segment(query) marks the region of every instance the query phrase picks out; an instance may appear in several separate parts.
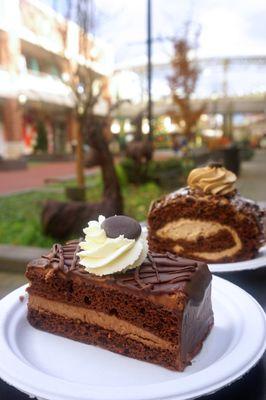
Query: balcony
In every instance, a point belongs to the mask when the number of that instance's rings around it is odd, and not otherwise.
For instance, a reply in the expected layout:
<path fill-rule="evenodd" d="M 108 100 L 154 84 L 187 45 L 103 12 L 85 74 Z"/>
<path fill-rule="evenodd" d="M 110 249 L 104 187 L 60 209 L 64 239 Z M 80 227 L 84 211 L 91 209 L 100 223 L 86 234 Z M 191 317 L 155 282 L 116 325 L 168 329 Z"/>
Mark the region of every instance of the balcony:
<path fill-rule="evenodd" d="M 75 102 L 74 96 L 70 88 L 59 78 L 46 73 L 29 71 L 17 75 L 13 75 L 6 70 L 0 69 L 0 98 L 13 98 L 24 94 L 24 99 L 36 102 L 48 103 L 71 108 L 74 106 Z"/>

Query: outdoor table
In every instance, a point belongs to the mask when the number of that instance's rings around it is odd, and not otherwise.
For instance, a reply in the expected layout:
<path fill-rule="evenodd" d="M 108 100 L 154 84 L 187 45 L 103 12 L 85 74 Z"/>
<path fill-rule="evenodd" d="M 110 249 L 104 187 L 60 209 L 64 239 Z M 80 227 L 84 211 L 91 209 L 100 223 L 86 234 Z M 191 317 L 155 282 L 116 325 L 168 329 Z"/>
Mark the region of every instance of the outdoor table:
<path fill-rule="evenodd" d="M 235 400 L 239 399 L 252 400 L 266 400 L 266 352 L 263 357 L 257 365 L 243 377 L 229 386 L 211 395 L 201 397 L 201 399 L 212 400 Z M 238 285 L 252 295 L 260 304 L 266 313 L 266 268 L 262 268 L 254 271 L 246 271 L 231 273 L 216 274 Z M 29 400 L 28 396 L 11 387 L 0 380 L 0 400 Z"/>

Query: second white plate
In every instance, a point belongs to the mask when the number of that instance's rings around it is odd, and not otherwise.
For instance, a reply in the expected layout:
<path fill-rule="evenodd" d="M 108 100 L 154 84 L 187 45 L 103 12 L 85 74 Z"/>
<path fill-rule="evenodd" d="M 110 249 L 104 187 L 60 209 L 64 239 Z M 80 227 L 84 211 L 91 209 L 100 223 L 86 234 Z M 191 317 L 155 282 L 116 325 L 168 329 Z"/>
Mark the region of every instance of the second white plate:
<path fill-rule="evenodd" d="M 234 272 L 248 270 L 254 270 L 266 266 L 266 245 L 259 250 L 259 251 L 257 255 L 254 259 L 245 261 L 237 262 L 230 263 L 208 264 L 210 271 L 214 273 L 219 273 Z"/>
<path fill-rule="evenodd" d="M 211 393 L 239 378 L 258 362 L 263 354 L 266 344 L 266 327 L 265 314 L 257 302 L 243 290 L 229 282 L 214 276 L 212 298 L 216 324 L 205 342 L 202 350 L 189 367 L 182 373 L 173 372 L 158 366 L 121 356 L 96 347 L 90 346 L 34 329 L 26 319 L 26 302 L 20 303 L 19 296 L 24 294 L 25 286 L 16 290 L 0 301 L 0 377 L 5 381 L 23 391 L 43 399 L 56 400 L 143 400 L 166 399 L 185 400 Z"/>

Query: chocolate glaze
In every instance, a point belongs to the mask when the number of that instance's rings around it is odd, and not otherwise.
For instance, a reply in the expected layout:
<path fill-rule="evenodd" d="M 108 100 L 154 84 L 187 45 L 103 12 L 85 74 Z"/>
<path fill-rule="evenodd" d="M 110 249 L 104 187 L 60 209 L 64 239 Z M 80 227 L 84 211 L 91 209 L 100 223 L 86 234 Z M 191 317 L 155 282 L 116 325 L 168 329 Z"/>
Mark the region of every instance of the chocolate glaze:
<path fill-rule="evenodd" d="M 79 240 L 69 242 L 65 245 L 55 244 L 49 254 L 42 257 L 29 263 L 28 267 L 35 267 L 46 268 L 51 267 L 56 270 L 60 270 L 69 277 L 73 274 L 81 275 L 85 278 L 90 279 L 95 279 L 107 282 L 110 285 L 114 285 L 131 291 L 156 295 L 163 294 L 170 294 L 181 290 L 187 294 L 188 296 L 196 301 L 201 301 L 208 286 L 211 280 L 211 274 L 206 263 L 182 258 L 170 253 L 162 254 L 149 252 L 146 259 L 140 267 L 120 273 L 98 277 L 86 271 L 79 263 L 79 259 L 77 253 L 79 250 Z"/>
<path fill-rule="evenodd" d="M 202 198 L 206 199 L 211 202 L 217 202 L 226 201 L 236 207 L 237 210 L 245 213 L 251 215 L 256 218 L 258 224 L 261 224 L 261 220 L 265 214 L 264 212 L 255 201 L 243 197 L 239 195 L 237 191 L 223 195 L 212 195 L 205 194 L 202 190 L 198 189 L 192 189 L 187 186 L 180 189 L 167 195 L 163 196 L 151 204 L 150 211 L 155 208 L 163 206 L 170 204 L 180 197 L 186 197 L 193 201 Z"/>
<path fill-rule="evenodd" d="M 153 252 L 149 252 L 146 259 L 143 263 L 140 268 L 129 270 L 125 273 L 114 275 L 113 278 L 119 286 L 125 286 L 137 290 L 147 291 L 154 294 L 172 293 L 182 288 L 188 295 L 196 300 L 201 300 L 203 294 L 206 288 L 209 284 L 211 280 L 211 275 L 206 264 L 204 263 L 182 258 L 170 253 L 160 254 Z"/>

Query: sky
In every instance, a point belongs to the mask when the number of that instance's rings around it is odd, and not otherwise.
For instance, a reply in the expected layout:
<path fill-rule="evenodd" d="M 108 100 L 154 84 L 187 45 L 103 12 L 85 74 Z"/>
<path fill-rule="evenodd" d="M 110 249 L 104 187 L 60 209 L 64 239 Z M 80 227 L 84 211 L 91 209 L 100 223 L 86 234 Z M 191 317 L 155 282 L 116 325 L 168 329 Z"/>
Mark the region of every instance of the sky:
<path fill-rule="evenodd" d="M 266 56 L 266 0 L 152 0 L 152 35 L 154 39 L 153 46 L 153 59 L 155 63 L 163 61 L 169 63 L 173 48 L 169 38 L 181 36 L 186 21 L 192 21 L 192 26 L 196 29 L 200 28 L 198 57 L 226 57 L 243 55 L 248 56 L 256 55 L 261 56 Z M 132 65 L 144 65 L 146 54 L 146 34 L 147 0 L 94 0 L 96 20 L 95 34 L 113 47 L 117 67 Z M 260 66 L 256 65 L 231 66 L 228 75 L 228 93 L 234 95 L 241 95 L 247 93 L 266 92 L 266 64 Z M 198 86 L 198 95 L 203 96 L 207 94 L 222 93 L 223 75 L 222 66 L 219 68 L 210 68 L 202 72 Z M 66 12 L 67 0 L 42 0 L 63 14 Z M 160 91 L 163 90 L 162 80 L 165 90 L 168 86 L 166 76 L 160 79 Z M 156 76 L 153 85 L 155 85 Z"/>
<path fill-rule="evenodd" d="M 266 0 L 152 0 L 153 16 L 153 38 L 167 38 L 179 35 L 186 20 L 192 20 L 195 27 L 201 26 L 199 54 L 203 56 L 259 55 L 266 55 Z M 142 55 L 145 51 L 146 27 L 146 0 L 94 0 L 96 11 L 96 35 L 102 38 L 114 46 L 116 59 L 119 63 Z M 171 51 L 169 41 L 154 42 L 153 50 L 156 57 L 167 57 Z M 66 0 L 42 0 L 50 5 L 56 7 L 58 11 L 63 13 L 67 4 Z"/>

